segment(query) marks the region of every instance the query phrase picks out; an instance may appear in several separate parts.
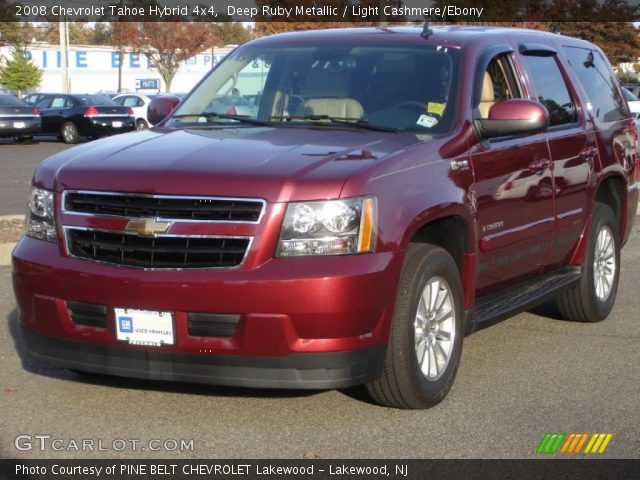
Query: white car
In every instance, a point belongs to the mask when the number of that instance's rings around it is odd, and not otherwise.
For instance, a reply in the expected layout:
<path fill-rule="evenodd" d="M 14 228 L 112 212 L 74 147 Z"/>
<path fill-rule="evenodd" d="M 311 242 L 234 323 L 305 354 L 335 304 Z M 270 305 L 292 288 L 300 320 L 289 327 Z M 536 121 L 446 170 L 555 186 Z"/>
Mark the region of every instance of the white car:
<path fill-rule="evenodd" d="M 622 90 L 624 96 L 629 106 L 631 112 L 634 119 L 640 119 L 640 99 L 635 95 L 627 89 L 623 87 Z"/>
<path fill-rule="evenodd" d="M 115 96 L 112 100 L 120 105 L 131 108 L 134 112 L 136 120 L 136 130 L 146 130 L 151 124 L 147 117 L 147 112 L 148 106 L 152 99 L 153 98 L 144 94 L 134 93 L 128 93 Z"/>

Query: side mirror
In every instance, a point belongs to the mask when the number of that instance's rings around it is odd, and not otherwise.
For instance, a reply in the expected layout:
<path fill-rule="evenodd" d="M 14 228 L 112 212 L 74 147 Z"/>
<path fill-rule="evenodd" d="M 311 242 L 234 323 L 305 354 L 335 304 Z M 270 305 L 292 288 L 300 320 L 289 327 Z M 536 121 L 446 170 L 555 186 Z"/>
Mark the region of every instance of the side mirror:
<path fill-rule="evenodd" d="M 547 129 L 549 124 L 549 114 L 546 108 L 540 103 L 535 101 L 523 99 L 511 99 L 498 102 L 492 106 L 489 111 L 489 118 L 485 119 L 478 119 L 474 122 L 479 133 L 482 138 L 491 138 L 495 137 L 538 133 Z"/>
<path fill-rule="evenodd" d="M 154 98 L 149 105 L 147 111 L 147 120 L 153 125 L 157 125 L 173 111 L 180 102 L 180 98 L 171 94 L 167 94 Z"/>

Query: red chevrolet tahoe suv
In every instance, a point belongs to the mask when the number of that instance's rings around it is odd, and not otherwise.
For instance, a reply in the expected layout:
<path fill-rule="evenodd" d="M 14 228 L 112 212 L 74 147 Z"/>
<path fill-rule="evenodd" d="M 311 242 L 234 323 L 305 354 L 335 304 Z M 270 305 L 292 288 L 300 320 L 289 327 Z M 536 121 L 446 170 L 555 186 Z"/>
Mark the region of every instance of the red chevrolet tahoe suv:
<path fill-rule="evenodd" d="M 396 27 L 299 32 L 258 39 L 234 50 L 177 107 L 166 98 L 156 99 L 149 109 L 156 115 L 170 114 L 155 129 L 92 142 L 55 155 L 37 167 L 30 196 L 26 233 L 13 252 L 13 279 L 26 350 L 37 359 L 76 370 L 142 378 L 270 388 L 341 388 L 364 383 L 377 403 L 402 408 L 424 408 L 441 401 L 449 391 L 459 363 L 464 336 L 478 328 L 553 299 L 561 317 L 590 323 L 604 319 L 614 306 L 620 270 L 620 250 L 630 235 L 638 200 L 637 132 L 612 70 L 601 49 L 588 42 L 538 31 L 477 27 L 432 28 Z"/>

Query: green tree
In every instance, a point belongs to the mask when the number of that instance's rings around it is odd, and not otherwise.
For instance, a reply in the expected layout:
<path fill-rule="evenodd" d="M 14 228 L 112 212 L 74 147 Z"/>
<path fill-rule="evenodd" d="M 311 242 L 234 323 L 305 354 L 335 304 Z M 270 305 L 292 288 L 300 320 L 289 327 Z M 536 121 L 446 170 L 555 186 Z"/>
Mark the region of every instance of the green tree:
<path fill-rule="evenodd" d="M 12 50 L 12 59 L 6 61 L 6 64 L 0 68 L 0 85 L 12 91 L 16 91 L 20 97 L 27 89 L 31 89 L 39 86 L 42 79 L 42 70 L 28 60 L 24 51 L 14 47 Z"/>

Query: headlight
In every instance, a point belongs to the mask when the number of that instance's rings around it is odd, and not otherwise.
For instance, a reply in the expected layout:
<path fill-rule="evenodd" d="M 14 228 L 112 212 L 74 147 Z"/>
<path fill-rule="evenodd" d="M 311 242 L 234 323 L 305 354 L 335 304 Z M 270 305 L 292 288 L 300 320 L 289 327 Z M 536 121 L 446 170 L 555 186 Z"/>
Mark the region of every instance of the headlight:
<path fill-rule="evenodd" d="M 54 192 L 36 187 L 32 187 L 29 198 L 26 220 L 26 235 L 37 239 L 55 242 L 57 238 L 54 211 Z"/>
<path fill-rule="evenodd" d="M 377 206 L 375 197 L 369 196 L 337 200 L 312 202 L 290 203 L 287 208 L 278 244 L 276 255 L 280 257 L 297 256 L 332 255 L 352 254 L 372 252 L 375 246 L 374 242 L 377 223 Z"/>

